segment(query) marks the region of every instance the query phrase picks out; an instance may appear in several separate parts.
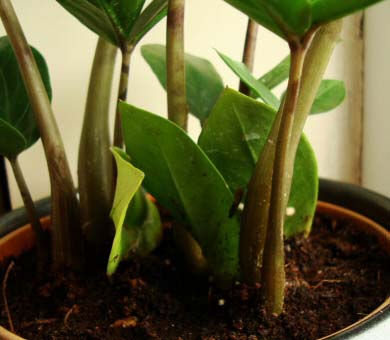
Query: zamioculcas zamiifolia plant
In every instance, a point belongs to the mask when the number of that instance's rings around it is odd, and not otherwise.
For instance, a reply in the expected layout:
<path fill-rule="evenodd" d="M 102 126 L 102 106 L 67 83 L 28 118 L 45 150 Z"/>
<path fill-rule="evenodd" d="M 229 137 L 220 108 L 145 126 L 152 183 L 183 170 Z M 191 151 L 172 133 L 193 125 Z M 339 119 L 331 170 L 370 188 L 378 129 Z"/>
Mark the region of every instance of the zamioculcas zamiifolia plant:
<path fill-rule="evenodd" d="M 249 17 L 242 63 L 218 51 L 222 60 L 240 79 L 240 91 L 225 87 L 221 77 L 209 61 L 185 52 L 184 41 L 185 0 L 153 0 L 146 5 L 144 0 L 56 0 L 68 11 L 99 36 L 91 73 L 80 145 L 78 169 L 79 199 L 73 184 L 61 138 L 50 103 L 51 92 L 48 71 L 42 56 L 28 45 L 10 0 L 0 0 L 0 15 L 8 35 L 0 39 L 0 153 L 10 161 L 37 239 L 41 264 L 47 261 L 47 240 L 34 210 L 34 206 L 16 157 L 41 138 L 45 150 L 52 191 L 52 261 L 56 270 L 63 267 L 80 268 L 85 264 L 108 260 L 107 273 L 112 276 L 122 260 L 147 255 L 156 248 L 163 236 L 162 222 L 154 200 L 171 214 L 176 245 L 184 254 L 192 271 L 210 274 L 218 286 L 227 287 L 238 280 L 250 285 L 260 283 L 268 313 L 281 314 L 283 307 L 285 284 L 284 238 L 301 233 L 309 234 L 317 202 L 318 180 L 316 159 L 308 140 L 302 133 L 307 116 L 332 110 L 342 102 L 345 96 L 344 83 L 338 80 L 322 79 L 335 46 L 338 42 L 342 24 L 341 18 L 374 3 L 379 0 L 354 0 L 346 1 L 324 0 L 225 0 Z M 167 14 L 167 45 L 146 45 L 140 48 L 143 56 L 167 92 L 169 120 L 126 103 L 131 54 L 142 38 Z M 252 75 L 258 23 L 285 40 L 290 49 L 290 54 L 261 78 Z M 117 49 L 122 55 L 122 62 L 113 143 L 109 140 L 109 105 Z M 200 120 L 202 131 L 196 143 L 187 135 L 187 120 L 190 113 Z M 274 94 L 273 89 L 287 80 L 287 87 L 280 99 Z"/>

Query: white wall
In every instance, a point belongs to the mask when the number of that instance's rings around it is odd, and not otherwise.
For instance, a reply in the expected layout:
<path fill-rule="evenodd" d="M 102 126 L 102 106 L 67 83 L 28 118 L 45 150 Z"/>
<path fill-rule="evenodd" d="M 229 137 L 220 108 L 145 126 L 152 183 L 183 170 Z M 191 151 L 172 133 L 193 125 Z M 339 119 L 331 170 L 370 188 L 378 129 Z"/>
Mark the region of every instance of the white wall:
<path fill-rule="evenodd" d="M 46 57 L 51 75 L 53 91 L 53 107 L 62 132 L 74 176 L 76 178 L 77 151 L 89 73 L 97 37 L 87 29 L 52 0 L 14 0 L 13 2 L 29 41 Z M 240 59 L 247 20 L 242 15 L 220 0 L 197 0 L 187 2 L 186 47 L 188 52 L 211 59 L 229 86 L 237 86 L 238 82 L 236 78 L 218 58 L 213 47 L 236 59 Z M 329 114 L 310 118 L 306 130 L 317 152 L 322 176 L 347 180 L 352 180 L 349 152 L 348 117 L 348 101 L 341 108 Z M 164 92 L 136 49 L 132 62 L 129 89 L 129 101 L 155 113 L 166 114 L 166 101 Z M 48 177 L 40 142 L 21 156 L 21 162 L 28 182 L 36 199 L 49 194 Z M 283 41 L 262 29 L 259 34 L 258 51 L 255 72 L 259 75 L 270 68 L 287 54 L 287 46 Z M 340 78 L 345 76 L 345 47 L 340 43 L 327 75 Z M 142 43 L 163 43 L 165 35 L 165 21 L 146 36 Z M 10 178 L 13 205 L 20 205 L 21 201 L 12 176 Z M 199 132 L 199 126 L 195 120 L 191 120 L 191 135 L 195 137 Z M 0 35 L 4 34 L 4 28 L 0 27 Z"/>
<path fill-rule="evenodd" d="M 363 165 L 363 184 L 368 187 L 390 197 L 390 107 L 389 103 L 390 89 L 390 1 L 385 1 L 379 5 L 368 10 L 366 14 L 365 35 L 366 39 L 365 50 L 365 119 Z"/>

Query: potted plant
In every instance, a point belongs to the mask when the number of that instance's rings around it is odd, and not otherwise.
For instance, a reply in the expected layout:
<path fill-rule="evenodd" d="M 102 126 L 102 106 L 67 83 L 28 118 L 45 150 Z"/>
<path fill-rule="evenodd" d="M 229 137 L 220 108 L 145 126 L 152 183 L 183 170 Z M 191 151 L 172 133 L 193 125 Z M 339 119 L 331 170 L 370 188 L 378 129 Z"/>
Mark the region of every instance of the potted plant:
<path fill-rule="evenodd" d="M 310 233 L 317 203 L 318 179 L 315 157 L 308 141 L 302 132 L 307 115 L 331 110 L 343 100 L 345 92 L 342 82 L 322 79 L 333 49 L 338 41 L 342 23 L 340 18 L 378 1 L 351 1 L 346 4 L 330 1 L 262 1 L 226 0 L 250 17 L 243 64 L 220 53 L 221 58 L 241 79 L 241 93 L 224 87 L 220 77 L 208 61 L 184 53 L 184 0 L 155 0 L 145 7 L 145 1 L 58 0 L 59 3 L 99 36 L 91 77 L 79 153 L 79 199 L 73 184 L 59 132 L 50 104 L 50 81 L 43 57 L 29 46 L 9 0 L 0 0 L 0 15 L 9 36 L 0 40 L 0 61 L 3 72 L 0 151 L 11 163 L 21 192 L 36 240 L 38 273 L 42 273 L 50 262 L 54 273 L 67 273 L 70 281 L 66 298 L 75 300 L 85 293 L 72 292 L 75 272 L 81 277 L 93 267 L 97 276 L 108 257 L 107 273 L 114 280 L 119 280 L 118 290 L 123 284 L 115 273 L 119 269 L 133 295 L 140 294 L 139 300 L 124 300 L 125 318 L 114 320 L 105 338 L 147 338 L 208 337 L 235 338 L 226 329 L 189 335 L 188 330 L 171 331 L 175 324 L 155 326 L 166 333 L 156 334 L 140 304 L 150 305 L 154 299 L 164 298 L 139 277 L 130 279 L 118 268 L 121 262 L 132 259 L 131 269 L 140 272 L 146 263 L 150 263 L 149 277 L 164 284 L 165 272 L 159 268 L 165 263 L 174 279 L 190 287 L 183 298 L 191 310 L 189 292 L 196 287 L 206 287 L 207 295 L 200 289 L 201 301 L 217 301 L 224 317 L 233 313 L 232 326 L 241 338 L 256 339 L 259 335 L 267 336 L 282 323 L 286 285 L 285 251 L 300 256 L 294 248 L 313 251 L 302 237 L 285 244 L 285 238 Z M 125 103 L 131 54 L 144 35 L 167 14 L 167 45 L 143 46 L 142 54 L 167 90 L 168 120 Z M 40 222 L 17 160 L 17 155 L 38 140 L 40 135 L 45 150 L 52 188 L 50 226 L 50 238 L 47 233 L 48 219 Z M 250 72 L 256 21 L 286 41 L 290 48 L 290 56 L 258 80 Z M 121 52 L 122 62 L 113 146 L 110 151 L 108 108 L 116 50 Z M 386 249 L 390 243 L 388 232 L 371 221 L 358 222 L 356 215 L 345 212 L 341 220 L 348 220 L 376 235 Z M 169 258 L 156 269 L 154 252 L 170 251 L 173 242 L 179 250 L 171 258 L 184 257 L 183 281 L 176 276 L 176 267 Z M 251 325 L 235 318 L 235 309 L 223 309 L 227 299 L 243 302 L 241 313 L 258 314 L 264 324 Z M 199 118 L 203 127 L 197 144 L 186 135 L 188 112 Z M 54 284 L 40 290 L 43 297 L 67 285 L 63 274 Z M 331 236 L 330 241 L 344 255 L 354 253 L 354 246 L 341 244 Z M 280 100 L 270 90 L 288 78 L 288 87 Z M 340 210 L 322 203 L 319 208 L 326 215 L 337 216 Z M 63 323 L 67 329 L 70 315 L 80 309 L 79 303 L 75 303 L 64 315 Z M 18 238 L 23 248 L 32 244 L 26 228 Z M 3 250 L 16 239 L 13 235 L 2 243 Z M 330 280 L 325 278 L 309 289 L 315 290 Z M 334 218 L 324 218 L 329 230 L 334 226 Z M 2 284 L 5 296 L 9 269 Z M 366 251 L 373 249 L 380 254 L 375 241 Z M 16 337 L 0 329 L 4 338 Z M 163 300 L 160 313 L 168 312 Z M 96 326 L 95 337 L 103 331 Z M 292 330 L 288 337 L 298 336 Z M 138 316 L 130 315 L 138 308 Z M 12 255 L 21 255 L 17 249 Z M 118 329 L 130 332 L 124 335 Z M 113 289 L 106 281 L 104 286 Z M 78 333 L 78 338 L 88 333 Z"/>

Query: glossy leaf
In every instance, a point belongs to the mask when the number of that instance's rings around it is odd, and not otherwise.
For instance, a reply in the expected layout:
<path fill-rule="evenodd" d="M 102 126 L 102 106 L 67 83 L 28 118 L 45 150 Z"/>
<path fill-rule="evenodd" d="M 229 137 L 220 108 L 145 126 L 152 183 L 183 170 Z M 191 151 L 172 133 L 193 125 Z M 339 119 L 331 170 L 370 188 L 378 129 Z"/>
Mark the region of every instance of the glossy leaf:
<path fill-rule="evenodd" d="M 267 104 L 276 110 L 279 108 L 280 103 L 278 99 L 263 83 L 259 81 L 252 75 L 250 71 L 246 66 L 246 65 L 241 62 L 235 61 L 230 58 L 222 53 L 218 52 L 219 55 L 226 64 L 246 85 L 259 97 Z"/>
<path fill-rule="evenodd" d="M 230 89 L 226 89 L 214 108 L 200 135 L 199 144 L 216 166 L 234 191 L 246 189 L 259 155 L 267 140 L 276 112 L 268 106 Z M 313 152 L 306 138 L 302 138 L 299 146 L 295 165 L 292 188 L 289 205 L 295 209 L 295 214 L 287 219 L 285 227 L 285 236 L 290 236 L 300 232 L 309 232 L 316 205 L 318 185 L 317 165 Z"/>
<path fill-rule="evenodd" d="M 119 149 L 113 149 L 114 157 L 116 161 L 118 174 L 116 192 L 111 216 L 115 224 L 116 232 L 111 251 L 107 269 L 108 275 L 112 275 L 116 270 L 121 261 L 136 256 L 145 256 L 155 249 L 159 243 L 162 237 L 162 226 L 158 210 L 154 204 L 146 198 L 145 193 L 140 188 L 144 175 L 141 171 L 132 166 L 127 155 Z"/>
<path fill-rule="evenodd" d="M 311 115 L 314 114 L 324 113 L 332 110 L 338 107 L 344 100 L 346 96 L 346 90 L 345 85 L 343 81 L 335 80 L 322 80 L 321 82 L 314 101 L 310 113 Z M 285 97 L 285 91 L 281 98 Z"/>
<path fill-rule="evenodd" d="M 219 172 L 204 153 L 183 130 L 173 123 L 163 118 L 121 102 L 120 111 L 122 115 L 124 136 L 127 153 L 130 155 L 133 164 L 143 171 L 146 175 L 144 183 L 145 188 L 155 197 L 160 204 L 170 211 L 175 220 L 184 225 L 198 242 L 215 276 L 222 281 L 231 281 L 238 274 L 238 257 L 239 223 L 237 218 L 229 218 L 229 211 L 233 201 L 233 196 L 227 184 Z"/>
<path fill-rule="evenodd" d="M 138 19 L 135 23 L 133 28 L 130 34 L 129 39 L 130 44 L 134 45 L 141 40 L 146 33 L 157 24 L 160 20 L 166 16 L 168 4 L 168 0 L 154 0 L 149 4 L 141 14 Z"/>
<path fill-rule="evenodd" d="M 287 39 L 289 35 L 295 35 L 302 36 L 310 28 L 311 20 L 311 0 L 246 0 L 224 0 L 262 25 L 285 39 Z"/>
<path fill-rule="evenodd" d="M 208 60 L 188 54 L 185 55 L 187 88 L 187 99 L 190 112 L 202 122 L 207 118 L 210 112 L 224 88 L 222 80 L 220 76 L 213 66 Z M 141 52 L 144 58 L 151 68 L 162 86 L 166 89 L 166 47 L 162 45 L 146 45 L 141 47 Z"/>
<path fill-rule="evenodd" d="M 39 138 L 39 131 L 35 122 L 35 118 L 18 65 L 17 61 L 8 37 L 1 37 L 0 40 L 0 154 L 7 157 L 14 157 L 34 144 Z M 43 57 L 36 49 L 31 48 L 36 61 L 44 83 L 49 96 L 51 99 L 51 91 L 49 75 L 46 63 Z"/>
<path fill-rule="evenodd" d="M 346 0 L 342 1 L 336 0 L 312 0 L 312 18 L 313 24 L 323 23 L 335 20 L 343 17 L 365 8 L 383 0 Z"/>
<path fill-rule="evenodd" d="M 167 0 L 154 0 L 148 5 L 142 13 L 141 12 L 146 0 L 57 0 L 61 5 L 78 19 L 82 23 L 97 34 L 115 45 L 120 47 L 127 43 L 136 45 L 140 39 L 166 15 L 167 5 Z"/>
<path fill-rule="evenodd" d="M 289 77 L 290 65 L 290 56 L 287 56 L 271 70 L 262 76 L 260 77 L 259 81 L 263 83 L 267 88 L 271 90 L 283 82 Z"/>
<path fill-rule="evenodd" d="M 97 34 L 108 41 L 117 46 L 121 45 L 120 44 L 120 39 L 115 28 L 110 20 L 110 18 L 101 6 L 99 0 L 57 0 L 58 3 L 62 5 L 65 9 L 73 15 L 83 24 Z"/>
<path fill-rule="evenodd" d="M 91 2 L 98 3 L 99 7 L 103 9 L 113 25 L 116 32 L 126 40 L 127 40 L 136 21 L 140 15 L 143 7 L 145 3 L 145 0 L 91 0 Z"/>
<path fill-rule="evenodd" d="M 342 103 L 346 96 L 346 90 L 345 85 L 343 81 L 335 80 L 323 80 L 321 83 L 311 110 L 311 114 L 315 114 L 320 113 L 327 112 L 336 108 Z"/>

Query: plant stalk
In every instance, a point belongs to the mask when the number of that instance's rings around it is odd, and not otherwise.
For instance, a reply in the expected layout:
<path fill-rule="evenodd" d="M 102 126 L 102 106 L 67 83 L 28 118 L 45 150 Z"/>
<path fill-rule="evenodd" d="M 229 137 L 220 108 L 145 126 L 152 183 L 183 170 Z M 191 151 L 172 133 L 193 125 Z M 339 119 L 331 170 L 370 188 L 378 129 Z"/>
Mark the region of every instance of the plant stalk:
<path fill-rule="evenodd" d="M 111 144 L 109 134 L 109 108 L 113 76 L 117 52 L 117 48 L 100 37 L 97 45 L 91 73 L 79 150 L 78 169 L 80 203 L 83 229 L 88 247 L 88 253 L 92 254 L 91 259 L 96 258 L 96 254 L 108 251 L 114 234 L 114 227 L 109 216 L 113 199 L 114 163 L 112 155 L 109 150 Z"/>
<path fill-rule="evenodd" d="M 240 266 L 242 275 L 244 282 L 252 285 L 261 282 L 261 276 L 263 261 L 263 255 L 267 232 L 268 216 L 272 186 L 273 164 L 274 164 L 275 150 L 282 114 L 282 109 L 280 109 L 276 116 L 269 136 L 256 164 L 254 172 L 248 185 L 248 189 L 241 221 L 240 244 Z"/>
<path fill-rule="evenodd" d="M 279 315 L 283 308 L 285 283 L 284 258 L 284 248 L 283 237 L 285 216 L 285 212 L 288 200 L 290 179 L 292 169 L 289 169 L 289 149 L 294 120 L 298 99 L 304 60 L 306 50 L 304 46 L 292 44 L 290 47 L 291 51 L 291 65 L 288 86 L 285 100 L 282 111 L 282 117 L 275 151 L 275 155 L 273 169 L 272 184 L 268 225 L 264 253 L 262 273 L 263 290 L 265 297 L 266 308 L 267 312 Z"/>
<path fill-rule="evenodd" d="M 248 23 L 245 42 L 242 62 L 243 62 L 252 73 L 253 70 L 255 57 L 258 32 L 259 25 L 253 20 L 249 18 Z M 249 96 L 251 91 L 246 84 L 242 81 L 240 81 L 239 90 L 242 93 Z"/>
<path fill-rule="evenodd" d="M 337 20 L 320 27 L 314 37 L 309 47 L 305 57 L 300 92 L 298 100 L 290 148 L 290 154 L 295 155 L 297 150 L 304 126 L 314 101 L 325 72 L 329 63 L 331 57 L 340 37 L 343 24 L 342 20 Z M 295 157 L 289 161 L 294 164 Z"/>
<path fill-rule="evenodd" d="M 188 111 L 186 92 L 185 58 L 184 51 L 184 22 L 185 0 L 168 0 L 168 6 L 167 29 L 167 84 L 168 106 L 168 118 L 179 126 L 187 131 Z"/>
<path fill-rule="evenodd" d="M 288 89 L 287 94 L 296 92 L 300 95 L 295 99 L 286 97 L 286 103 L 291 102 L 295 108 L 287 111 L 283 118 L 278 141 L 275 161 L 268 232 L 264 256 L 264 263 L 262 275 L 266 300 L 266 307 L 269 312 L 278 314 L 282 313 L 284 295 L 285 277 L 284 271 L 283 232 L 285 216 L 285 211 L 289 197 L 296 153 L 305 123 L 325 71 L 340 34 L 342 26 L 341 20 L 324 25 L 319 29 L 311 42 L 311 35 L 315 32 L 310 32 L 306 38 L 306 46 L 310 43 L 308 48 L 304 46 L 303 57 L 299 54 L 302 52 L 292 50 L 292 62 L 290 74 L 290 81 L 294 73 L 300 81 L 298 91 L 294 88 Z M 291 116 L 288 111 L 293 112 Z"/>
<path fill-rule="evenodd" d="M 187 132 L 188 110 L 186 91 L 185 54 L 184 47 L 184 24 L 185 0 L 168 0 L 167 30 L 167 53 L 166 57 L 167 77 L 167 91 L 168 113 L 168 118 Z M 207 262 L 199 245 L 189 232 L 182 225 L 176 224 L 173 227 L 175 240 L 178 247 L 184 254 L 191 269 L 195 272 L 200 273 L 205 271 L 207 267 Z"/>
<path fill-rule="evenodd" d="M 17 157 L 13 158 L 8 158 L 10 163 L 18 186 L 31 226 L 36 239 L 37 248 L 38 264 L 38 269 L 43 271 L 45 264 L 47 264 L 49 252 L 48 251 L 48 246 L 47 242 L 48 240 L 40 222 L 40 220 L 37 213 L 29 190 L 18 161 Z"/>
<path fill-rule="evenodd" d="M 127 98 L 130 67 L 131 56 L 134 48 L 132 45 L 124 44 L 122 48 L 121 47 L 122 61 L 121 67 L 120 80 L 118 94 L 118 101 L 117 105 L 115 121 L 114 130 L 114 146 L 121 148 L 123 147 L 123 134 L 122 129 L 121 116 L 119 110 L 119 101 L 125 101 Z"/>
<path fill-rule="evenodd" d="M 61 137 L 51 106 L 50 102 L 35 61 L 10 0 L 0 0 L 0 15 L 16 55 L 19 65 L 40 132 L 48 166 L 52 193 L 52 240 L 53 262 L 55 268 L 67 266 L 75 269 L 81 267 L 82 261 L 82 238 L 79 205 Z"/>

